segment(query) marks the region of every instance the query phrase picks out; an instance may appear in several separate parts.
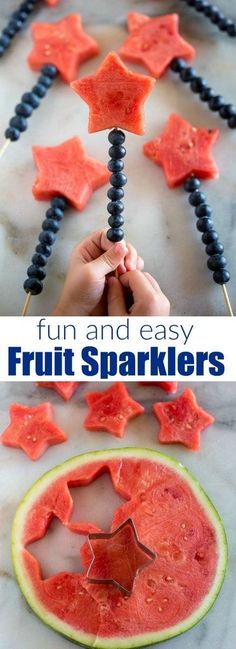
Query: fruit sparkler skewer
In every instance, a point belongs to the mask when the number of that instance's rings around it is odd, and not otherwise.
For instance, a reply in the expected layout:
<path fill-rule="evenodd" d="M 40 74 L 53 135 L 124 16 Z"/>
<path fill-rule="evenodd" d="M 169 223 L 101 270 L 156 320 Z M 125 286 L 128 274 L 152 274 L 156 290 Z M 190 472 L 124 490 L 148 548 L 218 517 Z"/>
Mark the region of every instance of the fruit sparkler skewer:
<path fill-rule="evenodd" d="M 218 27 L 218 29 L 226 33 L 230 37 L 236 37 L 236 26 L 234 22 L 226 17 L 220 10 L 217 6 L 213 5 L 207 0 L 181 0 L 189 6 L 194 9 L 198 12 L 203 14 L 214 24 Z"/>
<path fill-rule="evenodd" d="M 87 155 L 80 138 L 74 137 L 55 147 L 33 147 L 33 154 L 38 170 L 38 175 L 33 186 L 33 194 L 37 200 L 51 200 L 51 205 L 47 210 L 38 239 L 39 240 L 32 258 L 32 263 L 27 270 L 27 278 L 24 283 L 24 289 L 27 295 L 22 312 L 24 317 L 27 313 L 31 296 L 40 294 L 43 289 L 43 281 L 46 276 L 45 268 L 52 252 L 52 248 L 56 240 L 56 236 L 60 228 L 66 209 L 70 206 L 82 212 L 94 191 L 108 182 L 109 173 L 105 165 Z"/>
<path fill-rule="evenodd" d="M 10 16 L 9 20 L 7 24 L 2 31 L 0 35 L 0 58 L 2 58 L 7 50 L 10 46 L 13 40 L 16 35 L 22 28 L 29 17 L 36 7 L 42 3 L 42 0 L 27 0 L 20 3 L 18 9 L 13 12 Z M 55 6 L 59 0 L 46 0 L 46 3 L 50 6 Z"/>
<path fill-rule="evenodd" d="M 130 72 L 115 53 L 111 51 L 105 59 L 96 74 L 73 82 L 72 87 L 90 107 L 88 131 L 91 133 L 106 129 L 110 130 L 108 137 L 111 146 L 109 150 L 110 158 L 108 168 L 112 173 L 110 179 L 111 187 L 108 191 L 108 197 L 110 201 L 107 208 L 110 215 L 108 221 L 110 227 L 107 232 L 107 238 L 113 242 L 121 241 L 124 236 L 123 226 L 124 220 L 122 214 L 124 207 L 122 200 L 124 193 L 123 188 L 127 181 L 126 177 L 123 171 L 124 166 L 123 159 L 126 153 L 124 145 L 125 139 L 125 134 L 121 128 L 139 135 L 144 134 L 144 123 L 143 106 L 156 81 L 150 77 Z"/>
<path fill-rule="evenodd" d="M 185 60 L 193 59 L 195 55 L 195 51 L 193 47 L 178 34 L 178 14 L 173 14 L 151 18 L 142 14 L 132 12 L 128 14 L 128 22 L 129 36 L 124 42 L 119 51 L 120 55 L 124 60 L 138 64 L 144 65 L 152 75 L 157 79 L 161 77 L 169 68 L 174 72 L 178 74 L 180 78 L 185 84 L 188 83 L 192 92 L 199 95 L 201 100 L 206 103 L 211 111 L 218 112 L 221 118 L 227 121 L 228 127 L 232 129 L 236 128 L 236 107 L 232 104 L 226 103 L 223 97 L 213 90 L 208 84 L 206 80 L 199 76 L 195 69 L 187 65 Z"/>
<path fill-rule="evenodd" d="M 217 129 L 196 128 L 177 115 L 171 114 L 162 134 L 144 145 L 144 154 L 163 167 L 168 186 L 174 188 L 182 183 L 185 191 L 189 193 L 189 204 L 195 208 L 195 214 L 197 218 L 196 227 L 202 234 L 202 240 L 206 247 L 206 252 L 208 256 L 207 266 L 213 273 L 213 280 L 222 287 L 229 316 L 234 316 L 226 287 L 226 283 L 230 280 L 230 274 L 226 268 L 227 262 L 223 254 L 224 249 L 215 230 L 212 215 L 212 209 L 206 202 L 206 197 L 200 187 L 200 179 L 210 179 L 218 177 L 218 170 L 211 153 L 211 148 L 219 134 Z"/>
<path fill-rule="evenodd" d="M 27 129 L 28 125 L 28 119 L 39 105 L 42 98 L 46 95 L 47 91 L 53 83 L 58 73 L 66 83 L 69 83 L 75 78 L 80 64 L 90 58 L 98 54 L 99 50 L 96 41 L 86 34 L 82 27 L 81 19 L 79 14 L 72 14 L 55 23 L 35 23 L 32 27 L 32 31 L 35 44 L 28 58 L 28 63 L 33 70 L 40 70 L 40 75 L 36 84 L 30 91 L 23 94 L 21 101 L 15 108 L 15 116 L 10 119 L 9 125 L 5 132 L 6 141 L 0 152 L 0 157 L 3 155 L 9 143 L 17 141 L 20 137 L 21 133 Z"/>

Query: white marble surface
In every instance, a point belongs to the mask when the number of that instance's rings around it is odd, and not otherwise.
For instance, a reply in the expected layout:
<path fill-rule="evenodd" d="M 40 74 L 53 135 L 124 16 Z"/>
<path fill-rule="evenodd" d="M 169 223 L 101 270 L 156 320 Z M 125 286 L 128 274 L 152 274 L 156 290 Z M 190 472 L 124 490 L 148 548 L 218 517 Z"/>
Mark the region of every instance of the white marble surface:
<path fill-rule="evenodd" d="M 169 190 L 165 183 L 162 170 L 141 154 L 142 143 L 161 131 L 170 112 L 175 111 L 199 126 L 219 126 L 220 137 L 213 152 L 220 169 L 220 180 L 204 183 L 208 199 L 214 210 L 215 223 L 224 246 L 233 278 L 229 289 L 233 306 L 236 311 L 235 279 L 236 269 L 235 243 L 236 239 L 235 218 L 234 170 L 236 133 L 229 130 L 223 121 L 210 112 L 172 73 L 168 73 L 156 86 L 146 108 L 146 135 L 141 138 L 128 134 L 127 145 L 126 169 L 129 180 L 126 193 L 126 235 L 137 247 L 145 260 L 146 269 L 154 275 L 170 298 L 173 314 L 203 315 L 224 314 L 225 310 L 221 289 L 213 284 L 211 274 L 206 267 L 206 255 L 195 225 L 195 218 L 182 189 Z M 35 173 L 31 152 L 31 145 L 53 145 L 76 134 L 81 136 L 90 154 L 105 162 L 107 161 L 107 144 L 105 133 L 87 135 L 87 106 L 67 87 L 59 80 L 30 120 L 30 126 L 19 142 L 12 144 L 0 164 L 0 261 L 1 293 L 0 314 L 16 315 L 20 313 L 24 296 L 22 286 L 47 204 L 36 202 L 32 197 L 31 188 Z M 169 1 L 120 0 L 116 3 L 105 0 L 64 0 L 55 10 L 49 10 L 46 6 L 36 12 L 37 19 L 52 21 L 73 10 L 80 10 L 89 33 L 97 39 L 101 47 L 101 56 L 81 66 L 80 76 L 90 74 L 109 50 L 118 48 L 126 34 L 125 17 L 128 10 L 134 9 L 154 15 L 159 11 L 179 11 L 181 18 L 181 31 L 197 49 L 196 67 L 226 99 L 236 103 L 236 90 L 233 84 L 235 41 L 218 31 L 216 27 L 179 0 Z M 50 313 L 61 287 L 72 246 L 93 229 L 107 225 L 106 189 L 102 188 L 95 194 L 83 213 L 79 215 L 73 210 L 68 214 L 58 237 L 53 256 L 48 265 L 48 276 L 43 294 L 32 301 L 31 314 Z M 0 110 L 0 144 L 4 141 L 3 132 L 23 91 L 30 89 L 36 77 L 26 64 L 26 57 L 31 47 L 30 31 L 28 27 L 17 38 L 13 47 L 0 62 L 1 95 Z M 16 0 L 9 0 L 0 7 L 0 24 L 4 25 L 7 13 L 17 5 Z M 220 1 L 221 9 L 236 19 L 236 9 L 229 0 Z"/>
<path fill-rule="evenodd" d="M 158 424 L 151 411 L 151 404 L 156 400 L 169 398 L 161 390 L 151 387 L 147 388 L 138 386 L 133 383 L 129 384 L 130 394 L 145 406 L 145 414 L 130 422 L 123 440 L 119 440 L 105 433 L 90 433 L 84 430 L 82 424 L 87 410 L 83 397 L 86 387 L 80 386 L 70 402 L 65 404 L 57 395 L 44 389 L 39 390 L 32 384 L 17 384 L 11 385 L 2 384 L 0 395 L 0 433 L 8 422 L 7 407 L 14 400 L 33 405 L 46 398 L 50 398 L 55 409 L 55 419 L 68 435 L 69 439 L 67 443 L 53 447 L 47 451 L 41 459 L 34 464 L 21 451 L 0 447 L 0 645 L 1 649 L 32 649 L 32 643 L 35 649 L 69 649 L 72 645 L 42 624 L 27 606 L 14 580 L 10 556 L 10 530 L 13 517 L 19 501 L 28 487 L 43 473 L 55 465 L 83 451 L 122 446 L 144 446 L 163 451 L 177 458 L 190 469 L 200 481 L 220 513 L 226 528 L 229 545 L 229 568 L 223 588 L 213 608 L 202 622 L 184 635 L 160 645 L 164 649 L 231 649 L 235 646 L 236 621 L 236 534 L 235 509 L 236 477 L 235 473 L 236 431 L 235 384 L 190 384 L 194 389 L 200 404 L 214 414 L 216 422 L 202 433 L 201 451 L 197 454 L 177 445 L 169 446 L 159 445 L 156 440 Z M 64 562 L 68 553 L 65 546 Z M 90 389 L 96 389 L 97 385 L 93 384 Z M 178 393 L 183 389 L 180 385 Z M 100 505 L 104 509 L 103 500 Z"/>

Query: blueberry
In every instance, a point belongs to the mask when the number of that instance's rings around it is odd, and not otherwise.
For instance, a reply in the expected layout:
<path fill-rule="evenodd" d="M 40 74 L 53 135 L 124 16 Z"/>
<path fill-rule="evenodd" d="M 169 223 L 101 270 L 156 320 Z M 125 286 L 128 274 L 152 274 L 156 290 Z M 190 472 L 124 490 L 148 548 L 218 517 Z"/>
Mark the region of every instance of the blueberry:
<path fill-rule="evenodd" d="M 195 190 L 200 188 L 200 180 L 197 178 L 193 176 L 194 177 L 190 177 L 187 179 L 186 180 L 184 184 L 184 188 L 186 192 L 194 192 Z"/>
<path fill-rule="evenodd" d="M 31 277 L 27 279 L 26 279 L 24 283 L 24 291 L 25 289 L 26 293 L 30 293 L 33 295 L 38 295 L 42 292 L 43 288 L 43 285 L 41 281 L 35 277 Z"/>
<path fill-rule="evenodd" d="M 211 230 L 213 230 L 214 226 L 213 220 L 207 217 L 201 217 L 203 218 L 199 218 L 196 223 L 197 229 L 201 232 L 207 232 Z"/>
<path fill-rule="evenodd" d="M 222 268 L 218 270 L 216 270 L 213 274 L 213 278 L 216 283 L 222 285 L 226 283 L 230 280 L 230 274 L 226 269 Z"/>
<path fill-rule="evenodd" d="M 110 187 L 107 193 L 108 198 L 112 201 L 114 201 L 122 199 L 124 196 L 124 190 L 120 187 Z"/>
<path fill-rule="evenodd" d="M 18 140 L 20 136 L 20 132 L 17 128 L 13 127 L 8 127 L 5 132 L 5 137 L 13 142 Z"/>
<path fill-rule="evenodd" d="M 122 229 L 120 228 L 110 228 L 107 232 L 107 238 L 112 242 L 117 242 L 121 241 L 124 237 L 124 233 Z"/>
<path fill-rule="evenodd" d="M 206 198 L 205 194 L 197 189 L 192 193 L 189 196 L 189 203 L 193 206 L 197 206 L 204 203 L 206 199 Z"/>
<path fill-rule="evenodd" d="M 121 145 L 124 143 L 125 139 L 125 135 L 122 130 L 116 129 L 114 129 L 109 133 L 108 138 L 109 142 L 113 145 Z"/>
<path fill-rule="evenodd" d="M 16 114 L 25 117 L 30 117 L 33 111 L 33 109 L 31 105 L 24 102 L 21 102 L 16 106 L 15 111 Z"/>
<path fill-rule="evenodd" d="M 114 201 L 116 202 L 112 202 L 108 203 L 107 209 L 110 214 L 115 215 L 120 214 L 124 209 L 124 205 L 122 201 Z"/>

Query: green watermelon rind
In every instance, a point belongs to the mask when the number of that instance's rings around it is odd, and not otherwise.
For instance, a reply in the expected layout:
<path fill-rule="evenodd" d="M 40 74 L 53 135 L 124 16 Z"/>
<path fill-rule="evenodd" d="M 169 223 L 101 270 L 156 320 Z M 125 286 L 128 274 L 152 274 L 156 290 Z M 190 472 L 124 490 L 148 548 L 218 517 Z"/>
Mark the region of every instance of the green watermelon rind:
<path fill-rule="evenodd" d="M 27 492 L 19 505 L 13 522 L 12 533 L 12 558 L 15 574 L 21 591 L 32 610 L 45 623 L 67 639 L 86 647 L 101 649 L 133 649 L 139 647 L 143 647 L 164 641 L 181 634 L 196 625 L 206 615 L 213 605 L 219 593 L 223 583 L 227 567 L 228 557 L 228 548 L 225 530 L 220 517 L 213 504 L 197 480 L 188 469 L 184 467 L 181 463 L 167 455 L 149 449 L 130 447 L 132 448 L 115 449 L 89 452 L 72 458 L 50 470 L 37 480 Z M 53 614 L 47 611 L 34 594 L 20 558 L 22 549 L 21 536 L 23 532 L 26 515 L 38 496 L 45 491 L 46 487 L 52 484 L 53 480 L 81 465 L 96 462 L 101 459 L 105 461 L 118 459 L 123 458 L 145 459 L 165 464 L 177 472 L 190 486 L 214 527 L 217 537 L 219 552 L 219 558 L 216 575 L 210 591 L 196 611 L 182 622 L 161 631 L 135 635 L 125 638 L 114 636 L 113 638 L 99 637 L 79 631 L 73 631 L 71 626 L 59 619 Z"/>

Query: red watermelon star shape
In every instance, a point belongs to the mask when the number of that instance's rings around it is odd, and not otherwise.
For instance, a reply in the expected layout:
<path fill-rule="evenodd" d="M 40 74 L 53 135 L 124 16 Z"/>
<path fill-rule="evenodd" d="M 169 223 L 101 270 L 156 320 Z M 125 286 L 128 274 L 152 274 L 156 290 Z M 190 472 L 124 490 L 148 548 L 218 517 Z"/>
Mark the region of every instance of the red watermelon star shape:
<path fill-rule="evenodd" d="M 59 4 L 60 0 L 46 0 L 46 4 L 47 4 L 52 7 L 57 6 L 55 5 Z"/>
<path fill-rule="evenodd" d="M 80 384 L 79 382 L 73 382 L 67 381 L 65 382 L 37 382 L 37 385 L 40 387 L 54 390 L 61 397 L 66 401 L 70 400 Z"/>
<path fill-rule="evenodd" d="M 93 533 L 89 535 L 89 548 L 92 556 L 92 560 L 87 573 L 87 578 L 89 582 L 108 584 L 115 586 L 127 594 L 131 594 L 136 577 L 143 569 L 148 567 L 155 559 L 155 554 L 139 541 L 132 519 L 128 519 L 115 530 L 110 533 Z"/>
<path fill-rule="evenodd" d="M 12 404 L 9 409 L 10 419 L 10 423 L 1 436 L 1 443 L 6 446 L 16 448 L 21 448 L 31 460 L 36 460 L 43 455 L 49 446 L 61 443 L 67 440 L 67 436 L 53 421 L 53 411 L 50 403 L 46 402 L 33 407 L 28 407 L 21 404 Z"/>
<path fill-rule="evenodd" d="M 177 390 L 178 384 L 177 382 L 167 381 L 160 382 L 158 381 L 142 381 L 138 383 L 143 386 L 154 386 L 158 387 L 164 391 L 168 393 L 175 393 Z"/>
<path fill-rule="evenodd" d="M 188 60 L 194 58 L 195 54 L 194 48 L 185 40 L 180 35 L 178 30 L 179 24 L 179 18 L 177 14 L 162 15 L 158 17 L 152 18 L 142 14 L 132 12 L 128 14 L 128 24 L 129 36 L 124 42 L 119 51 L 120 56 L 125 60 L 134 63 L 144 65 L 153 76 L 157 79 L 163 75 L 175 57 L 181 57 Z"/>
<path fill-rule="evenodd" d="M 80 64 L 99 53 L 99 47 L 95 40 L 90 37 L 83 29 L 80 14 L 70 14 L 58 22 L 52 23 L 34 23 L 32 26 L 32 34 L 34 42 L 34 46 L 28 57 L 28 63 L 32 69 L 38 71 L 46 64 L 52 64 L 56 66 L 61 76 L 65 82 L 70 83 L 77 75 Z"/>
<path fill-rule="evenodd" d="M 168 119 L 166 127 L 161 135 L 146 143 L 143 148 L 144 154 L 163 168 L 168 186 L 172 188 L 182 183 L 191 175 L 195 175 L 200 178 L 207 179 L 217 178 L 219 175 L 218 169 L 211 152 L 212 147 L 216 140 L 219 133 L 218 129 L 197 128 L 193 126 L 187 121 L 175 114 L 171 114 Z"/>
<path fill-rule="evenodd" d="M 195 451 L 200 450 L 200 433 L 208 426 L 214 423 L 214 417 L 200 407 L 192 390 L 188 388 L 175 400 L 167 402 L 158 402 L 152 405 L 154 412 L 161 425 L 159 435 L 159 441 L 165 444 L 176 443 L 180 443 Z"/>
<path fill-rule="evenodd" d="M 104 431 L 109 432 L 115 436 L 121 438 L 124 434 L 126 426 L 129 420 L 144 412 L 144 407 L 140 404 L 131 398 L 124 384 L 119 381 L 103 392 L 92 392 L 85 395 L 86 400 L 90 410 L 84 422 L 84 427 L 90 431 Z"/>
<path fill-rule="evenodd" d="M 73 82 L 71 86 L 89 106 L 89 132 L 93 132 L 118 127 L 140 135 L 144 133 L 144 117 L 143 106 L 155 83 L 155 80 L 147 76 L 136 74 L 128 70 L 116 53 L 110 52 L 105 59 L 95 74 Z"/>
<path fill-rule="evenodd" d="M 107 183 L 109 179 L 110 173 L 105 165 L 95 159 L 88 156 L 79 137 L 74 137 L 57 146 L 51 147 L 34 146 L 32 150 L 35 162 L 38 169 L 38 173 L 32 189 L 36 199 L 41 200 L 49 200 L 54 197 L 60 195 L 66 198 L 75 209 L 82 211 L 95 190 Z"/>

